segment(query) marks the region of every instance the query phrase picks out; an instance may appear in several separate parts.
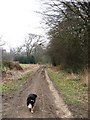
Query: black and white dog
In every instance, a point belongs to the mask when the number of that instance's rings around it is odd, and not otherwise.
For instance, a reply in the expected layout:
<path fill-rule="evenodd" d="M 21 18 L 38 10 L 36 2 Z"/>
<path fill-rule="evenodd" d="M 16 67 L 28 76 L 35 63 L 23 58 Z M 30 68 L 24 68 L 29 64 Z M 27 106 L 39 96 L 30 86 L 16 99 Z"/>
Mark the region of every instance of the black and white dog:
<path fill-rule="evenodd" d="M 35 94 L 29 94 L 28 98 L 27 99 L 27 105 L 28 109 L 32 112 L 30 113 L 33 113 L 34 107 L 35 102 L 36 102 L 37 95 Z"/>

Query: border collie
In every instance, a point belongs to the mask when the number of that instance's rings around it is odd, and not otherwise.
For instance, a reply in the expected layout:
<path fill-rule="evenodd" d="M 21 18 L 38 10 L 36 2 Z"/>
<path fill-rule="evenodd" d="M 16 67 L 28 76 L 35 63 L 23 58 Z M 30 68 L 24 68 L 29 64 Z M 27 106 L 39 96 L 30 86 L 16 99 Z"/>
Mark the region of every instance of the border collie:
<path fill-rule="evenodd" d="M 28 109 L 32 112 L 30 113 L 33 113 L 34 107 L 34 105 L 36 101 L 37 95 L 35 94 L 29 94 L 27 100 L 27 105 Z"/>

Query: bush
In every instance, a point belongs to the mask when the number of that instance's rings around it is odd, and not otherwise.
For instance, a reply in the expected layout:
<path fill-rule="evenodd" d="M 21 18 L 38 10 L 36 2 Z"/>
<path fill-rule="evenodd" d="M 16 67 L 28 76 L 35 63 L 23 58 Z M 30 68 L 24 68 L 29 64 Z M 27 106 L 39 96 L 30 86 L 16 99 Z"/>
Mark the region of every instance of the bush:
<path fill-rule="evenodd" d="M 18 61 L 23 64 L 30 64 L 28 63 L 35 64 L 36 63 L 35 59 L 33 55 L 29 56 L 28 57 L 26 56 L 16 56 L 14 60 L 17 61 Z"/>
<path fill-rule="evenodd" d="M 23 70 L 21 66 L 20 67 L 19 63 L 17 63 L 9 61 L 3 61 L 2 64 L 3 67 L 6 67 L 7 70 L 9 67 L 10 70 L 14 69 L 19 70 Z"/>

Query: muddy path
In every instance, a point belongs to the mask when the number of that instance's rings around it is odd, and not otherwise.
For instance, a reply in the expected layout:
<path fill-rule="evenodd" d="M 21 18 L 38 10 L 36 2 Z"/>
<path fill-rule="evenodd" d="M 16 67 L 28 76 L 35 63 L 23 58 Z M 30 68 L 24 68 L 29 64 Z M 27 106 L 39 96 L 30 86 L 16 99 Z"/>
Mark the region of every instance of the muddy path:
<path fill-rule="evenodd" d="M 66 116 L 66 117 L 68 116 L 70 118 L 72 116 L 70 112 L 65 106 L 65 105 L 60 97 L 54 89 L 49 80 L 48 79 L 47 81 L 48 77 L 46 70 L 44 68 L 40 68 L 35 74 L 35 75 L 28 79 L 19 91 L 5 94 L 2 95 L 2 117 L 5 118 L 59 118 L 57 117 L 61 118 Z M 31 93 L 36 93 L 38 97 L 36 102 L 34 112 L 33 114 L 29 112 L 28 108 L 27 110 L 26 102 L 27 96 Z M 66 115 L 67 113 L 67 116 Z"/>

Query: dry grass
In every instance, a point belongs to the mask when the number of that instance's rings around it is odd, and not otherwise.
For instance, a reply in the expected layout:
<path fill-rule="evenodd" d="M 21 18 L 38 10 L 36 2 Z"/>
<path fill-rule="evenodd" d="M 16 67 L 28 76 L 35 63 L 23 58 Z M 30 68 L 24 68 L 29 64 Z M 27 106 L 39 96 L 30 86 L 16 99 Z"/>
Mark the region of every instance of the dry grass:
<path fill-rule="evenodd" d="M 60 73 L 58 72 L 63 71 L 64 74 L 66 74 L 66 80 L 73 79 L 80 82 L 80 84 L 84 86 L 88 86 L 89 80 L 89 73 L 88 69 L 85 68 L 81 73 L 76 74 L 72 72 L 72 73 L 65 72 L 64 70 L 60 69 L 60 66 L 56 66 L 58 67 L 51 67 L 53 68 L 55 72 Z"/>
<path fill-rule="evenodd" d="M 23 69 L 23 71 L 19 70 L 13 69 L 12 70 L 8 69 L 5 74 L 2 78 L 1 84 L 0 87 L 1 87 L 3 86 L 1 85 L 6 86 L 2 88 L 6 88 L 5 89 L 8 87 L 9 88 L 13 86 L 14 86 L 14 82 L 17 86 L 17 83 L 19 88 L 19 83 L 20 85 L 23 79 L 25 80 L 29 75 L 30 75 L 36 71 L 39 67 L 40 66 L 33 64 L 35 65 L 30 64 L 32 65 L 28 64 L 29 65 L 22 64 L 21 66 Z"/>
<path fill-rule="evenodd" d="M 81 84 L 84 86 L 88 86 L 89 80 L 89 71 L 86 69 L 84 69 L 84 71 L 81 77 Z"/>

